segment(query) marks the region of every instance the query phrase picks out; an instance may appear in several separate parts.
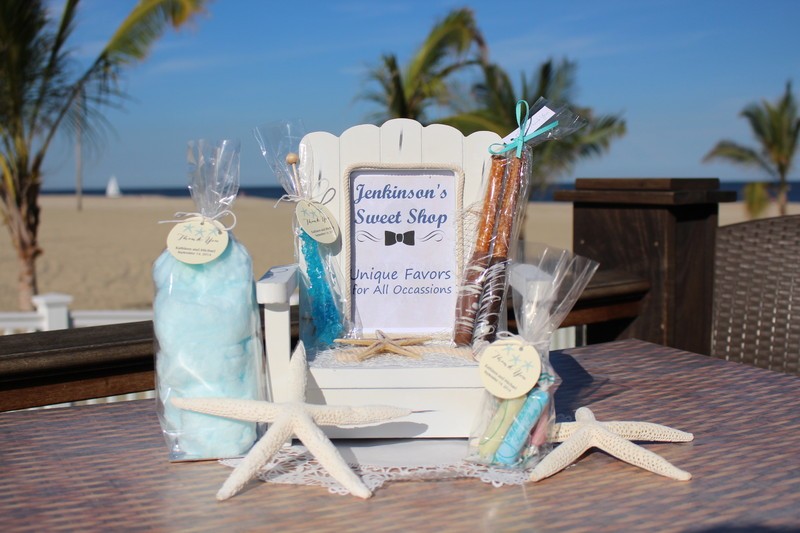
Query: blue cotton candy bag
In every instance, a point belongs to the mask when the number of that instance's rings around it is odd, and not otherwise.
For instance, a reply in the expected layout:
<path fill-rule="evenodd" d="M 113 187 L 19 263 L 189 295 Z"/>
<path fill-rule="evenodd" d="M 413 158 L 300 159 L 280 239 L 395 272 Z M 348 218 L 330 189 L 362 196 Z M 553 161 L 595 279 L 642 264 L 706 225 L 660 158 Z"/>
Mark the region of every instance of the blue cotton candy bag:
<path fill-rule="evenodd" d="M 238 192 L 239 176 L 239 141 L 223 141 L 216 143 L 198 141 L 189 144 L 189 188 L 198 213 L 179 213 L 175 216 L 182 219 L 171 232 L 168 247 L 156 260 L 153 267 L 153 277 L 155 285 L 154 322 L 156 341 L 156 392 L 158 416 L 169 451 L 170 460 L 191 460 L 233 457 L 245 454 L 259 437 L 259 428 L 253 423 L 180 410 L 171 403 L 173 397 L 187 398 L 220 397 L 259 400 L 266 396 L 261 332 L 251 258 L 244 246 L 218 220 L 232 215 L 230 208 Z M 215 258 L 202 257 L 206 243 L 224 236 L 227 243 Z M 184 249 L 193 247 L 200 251 L 192 255 Z"/>

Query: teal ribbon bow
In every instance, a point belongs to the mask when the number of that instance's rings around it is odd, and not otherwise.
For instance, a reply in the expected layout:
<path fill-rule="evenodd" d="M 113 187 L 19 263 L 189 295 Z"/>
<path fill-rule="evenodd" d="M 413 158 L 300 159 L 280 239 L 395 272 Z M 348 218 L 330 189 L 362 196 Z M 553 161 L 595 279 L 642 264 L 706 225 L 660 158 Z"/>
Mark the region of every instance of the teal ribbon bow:
<path fill-rule="evenodd" d="M 535 137 L 544 133 L 558 126 L 559 122 L 555 121 L 534 131 L 527 135 L 524 134 L 527 128 L 530 119 L 529 114 L 529 106 L 526 100 L 519 100 L 516 105 L 516 117 L 519 128 L 519 135 L 507 144 L 495 143 L 489 147 L 489 152 L 493 155 L 499 155 L 508 152 L 512 150 L 516 150 L 516 158 L 521 157 L 524 144 Z"/>

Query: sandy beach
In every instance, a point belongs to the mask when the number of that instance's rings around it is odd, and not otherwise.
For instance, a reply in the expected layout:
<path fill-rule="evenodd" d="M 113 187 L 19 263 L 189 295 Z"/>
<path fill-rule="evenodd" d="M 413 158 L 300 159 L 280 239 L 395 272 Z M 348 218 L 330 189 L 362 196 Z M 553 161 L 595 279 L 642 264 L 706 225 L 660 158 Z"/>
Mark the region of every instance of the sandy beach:
<path fill-rule="evenodd" d="M 82 211 L 77 211 L 75 198 L 71 196 L 42 196 L 40 200 L 42 211 L 40 245 L 44 251 L 38 263 L 40 293 L 59 292 L 74 296 L 72 309 L 146 309 L 151 306 L 153 295 L 151 272 L 152 263 L 163 250 L 171 224 L 158 224 L 160 220 L 172 220 L 174 212 L 194 210 L 190 198 L 183 199 L 154 196 L 124 196 L 120 198 L 85 197 Z M 254 271 L 257 278 L 270 267 L 292 262 L 294 253 L 291 235 L 291 213 L 294 206 L 283 203 L 274 208 L 275 200 L 243 197 L 233 205 L 238 220 L 233 233 L 248 249 L 253 259 Z M 571 248 L 572 232 L 572 204 L 537 202 L 529 204 L 525 232 L 526 240 L 542 242 L 556 247 Z M 17 310 L 17 261 L 7 230 L 3 228 L 0 244 L 0 311 Z M 720 225 L 746 220 L 746 214 L 742 203 L 722 204 L 720 211 Z M 800 204 L 792 204 L 789 213 L 800 214 Z M 774 216 L 776 212 L 774 206 L 768 214 Z"/>

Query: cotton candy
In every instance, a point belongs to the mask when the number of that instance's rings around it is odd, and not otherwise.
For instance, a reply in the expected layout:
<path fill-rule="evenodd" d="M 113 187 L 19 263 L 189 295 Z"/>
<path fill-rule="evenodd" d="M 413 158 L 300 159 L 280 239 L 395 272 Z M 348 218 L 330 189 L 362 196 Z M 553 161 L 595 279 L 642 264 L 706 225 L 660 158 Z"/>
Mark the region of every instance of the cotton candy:
<path fill-rule="evenodd" d="M 169 251 L 164 251 L 154 263 L 153 274 L 156 291 L 154 303 L 154 325 L 158 346 L 156 358 L 156 377 L 160 419 L 172 460 L 232 457 L 245 454 L 257 438 L 257 424 L 179 410 L 170 403 L 171 398 L 221 397 L 255 399 L 263 399 L 263 368 L 259 318 L 252 272 L 251 258 L 245 248 L 231 236 L 228 246 L 220 257 L 206 264 L 192 265 L 177 261 Z"/>

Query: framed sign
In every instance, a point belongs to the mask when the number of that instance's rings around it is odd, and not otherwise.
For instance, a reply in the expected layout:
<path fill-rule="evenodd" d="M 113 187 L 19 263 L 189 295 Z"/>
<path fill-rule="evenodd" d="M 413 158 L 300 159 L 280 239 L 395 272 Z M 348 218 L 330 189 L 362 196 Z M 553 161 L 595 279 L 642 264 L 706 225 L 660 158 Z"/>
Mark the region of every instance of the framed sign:
<path fill-rule="evenodd" d="M 462 203 L 463 173 L 460 168 L 452 166 L 375 165 L 350 167 L 345 173 L 344 184 L 348 224 L 343 225 L 344 253 L 348 254 L 347 291 L 350 297 L 347 311 L 354 323 L 366 335 L 380 330 L 390 334 L 452 334 L 461 265 L 459 254 L 462 236 Z"/>

